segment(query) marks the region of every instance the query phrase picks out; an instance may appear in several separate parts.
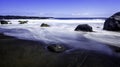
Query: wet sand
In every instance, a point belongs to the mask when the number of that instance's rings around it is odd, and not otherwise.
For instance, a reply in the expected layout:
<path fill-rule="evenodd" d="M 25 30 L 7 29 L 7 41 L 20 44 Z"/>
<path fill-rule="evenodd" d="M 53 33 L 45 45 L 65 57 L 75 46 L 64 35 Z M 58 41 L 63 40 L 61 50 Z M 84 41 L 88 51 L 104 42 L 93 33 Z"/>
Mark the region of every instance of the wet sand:
<path fill-rule="evenodd" d="M 59 53 L 52 52 L 50 51 L 46 48 L 49 44 L 47 44 L 41 41 L 37 41 L 27 40 L 18 39 L 14 37 L 7 36 L 1 33 L 0 36 L 0 67 L 120 67 L 120 56 L 116 54 L 119 54 L 115 52 L 113 53 L 115 54 L 111 55 L 107 54 L 92 50 L 88 50 L 84 49 L 81 48 L 72 50 L 72 48 L 68 46 L 63 44 L 65 46 L 66 50 L 66 51 Z M 112 49 L 116 49 L 117 48 L 111 47 L 110 47 L 112 51 Z M 87 40 L 86 41 L 87 43 Z"/>

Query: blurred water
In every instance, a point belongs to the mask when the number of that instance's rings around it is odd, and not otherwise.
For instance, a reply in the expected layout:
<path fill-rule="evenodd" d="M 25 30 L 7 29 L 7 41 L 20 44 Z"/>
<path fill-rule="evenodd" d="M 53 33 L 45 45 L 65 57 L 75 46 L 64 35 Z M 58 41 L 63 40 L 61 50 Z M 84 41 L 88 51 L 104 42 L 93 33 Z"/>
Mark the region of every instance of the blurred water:
<path fill-rule="evenodd" d="M 101 45 L 101 43 L 99 43 L 92 41 L 93 40 L 95 40 L 99 42 L 111 44 L 115 44 L 113 45 L 118 46 L 120 47 L 120 33 L 118 32 L 111 32 L 102 30 L 103 26 L 103 24 L 105 20 L 101 19 L 93 20 L 94 19 L 90 20 L 59 20 L 55 19 L 39 20 L 30 20 L 26 19 L 29 22 L 26 24 L 19 24 L 19 22 L 17 21 L 21 20 L 25 20 L 24 19 L 21 19 L 17 20 L 9 20 L 12 24 L 2 25 L 1 24 L 0 29 L 1 27 L 0 32 L 2 32 L 7 35 L 12 36 L 19 37 L 17 38 L 23 39 L 34 40 L 38 40 L 38 41 L 40 40 L 45 42 L 46 43 L 63 43 L 67 44 L 72 47 L 77 48 L 82 48 L 86 49 L 91 50 L 103 51 L 104 48 L 104 52 L 111 53 L 111 50 L 105 45 Z M 95 32 L 83 32 L 79 31 L 79 32 L 73 30 L 80 24 L 88 24 L 93 27 L 93 31 Z M 46 23 L 50 25 L 50 27 L 41 27 L 39 26 L 43 23 Z M 91 40 L 90 40 L 88 39 L 93 39 Z"/>

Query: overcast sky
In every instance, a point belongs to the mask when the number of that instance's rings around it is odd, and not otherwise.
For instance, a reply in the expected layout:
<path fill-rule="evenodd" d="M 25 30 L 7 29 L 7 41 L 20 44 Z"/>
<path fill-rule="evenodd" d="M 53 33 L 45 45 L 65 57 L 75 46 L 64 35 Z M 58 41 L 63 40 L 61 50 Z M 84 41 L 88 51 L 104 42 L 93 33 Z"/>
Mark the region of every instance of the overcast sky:
<path fill-rule="evenodd" d="M 37 16 L 44 16 L 61 17 L 107 17 L 112 15 L 112 14 L 120 11 L 120 0 L 0 0 L 0 15 L 20 15 Z"/>

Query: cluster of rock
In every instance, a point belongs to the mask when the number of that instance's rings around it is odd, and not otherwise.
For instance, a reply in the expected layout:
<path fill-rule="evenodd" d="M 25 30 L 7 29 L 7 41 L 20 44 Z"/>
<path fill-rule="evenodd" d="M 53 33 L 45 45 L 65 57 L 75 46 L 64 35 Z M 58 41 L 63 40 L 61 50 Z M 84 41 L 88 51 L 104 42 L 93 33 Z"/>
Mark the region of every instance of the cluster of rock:
<path fill-rule="evenodd" d="M 106 20 L 104 24 L 103 30 L 104 28 L 104 30 L 115 31 L 120 31 L 120 12 L 118 12 L 116 13 L 107 19 Z"/>
<path fill-rule="evenodd" d="M 2 20 L 0 20 L 0 24 L 8 24 L 8 21 Z"/>
<path fill-rule="evenodd" d="M 114 31 L 120 31 L 120 12 L 118 12 L 116 13 L 110 17 L 106 19 L 104 23 L 103 30 Z M 90 26 L 87 24 L 81 24 L 77 26 L 75 30 L 76 31 L 81 31 L 92 32 L 93 31 L 91 26 Z"/>

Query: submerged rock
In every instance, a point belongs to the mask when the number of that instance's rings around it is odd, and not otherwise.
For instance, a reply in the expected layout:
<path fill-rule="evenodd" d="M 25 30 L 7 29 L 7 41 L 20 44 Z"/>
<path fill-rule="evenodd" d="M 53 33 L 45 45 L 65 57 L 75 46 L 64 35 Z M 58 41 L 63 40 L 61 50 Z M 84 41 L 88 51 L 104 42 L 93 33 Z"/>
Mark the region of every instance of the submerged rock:
<path fill-rule="evenodd" d="M 50 27 L 50 25 L 43 23 L 42 22 L 41 27 Z"/>
<path fill-rule="evenodd" d="M 104 30 L 115 31 L 120 31 L 120 12 L 119 12 L 117 13 L 116 13 L 107 19 L 106 20 L 104 24 L 103 30 L 104 28 Z"/>
<path fill-rule="evenodd" d="M 81 31 L 92 32 L 93 31 L 91 26 L 90 26 L 87 24 L 81 24 L 77 26 L 75 30 L 76 31 Z"/>
<path fill-rule="evenodd" d="M 96 28 L 100 28 L 98 25 Z"/>
<path fill-rule="evenodd" d="M 65 47 L 62 45 L 57 44 L 53 44 L 51 45 L 50 45 L 47 47 L 49 51 L 59 53 L 65 51 Z"/>
<path fill-rule="evenodd" d="M 8 24 L 13 24 L 11 22 Z"/>

